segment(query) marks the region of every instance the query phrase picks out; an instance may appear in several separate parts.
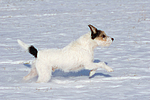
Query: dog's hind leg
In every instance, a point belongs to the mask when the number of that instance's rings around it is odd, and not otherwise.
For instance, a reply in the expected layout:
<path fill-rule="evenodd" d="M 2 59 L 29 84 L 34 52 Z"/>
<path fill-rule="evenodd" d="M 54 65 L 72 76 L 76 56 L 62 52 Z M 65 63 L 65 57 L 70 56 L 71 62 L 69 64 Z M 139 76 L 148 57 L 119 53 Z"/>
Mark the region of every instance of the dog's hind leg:
<path fill-rule="evenodd" d="M 38 74 L 38 78 L 37 83 L 46 83 L 50 80 L 52 71 L 52 67 L 48 67 L 48 66 L 42 63 L 37 63 L 36 67 L 37 69 Z"/>
<path fill-rule="evenodd" d="M 38 75 L 35 67 L 33 68 L 32 68 L 29 74 L 22 79 L 24 80 L 29 80 L 34 77 Z"/>
<path fill-rule="evenodd" d="M 35 61 L 33 61 L 32 66 L 32 68 L 29 74 L 22 79 L 24 80 L 28 80 L 38 75 L 37 72 L 35 65 Z"/>
<path fill-rule="evenodd" d="M 38 77 L 39 75 L 37 82 L 38 83 L 46 83 L 50 80 L 51 76 L 52 69 L 43 68 L 39 71 L 38 69 Z M 42 65 L 42 67 L 43 67 L 43 66 Z"/>

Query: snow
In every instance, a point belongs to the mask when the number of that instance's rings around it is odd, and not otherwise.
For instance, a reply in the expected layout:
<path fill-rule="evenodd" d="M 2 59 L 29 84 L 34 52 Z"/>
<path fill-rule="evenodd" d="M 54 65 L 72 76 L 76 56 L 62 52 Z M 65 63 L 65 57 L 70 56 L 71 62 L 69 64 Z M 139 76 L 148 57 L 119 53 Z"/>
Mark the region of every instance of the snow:
<path fill-rule="evenodd" d="M 150 61 L 149 63 L 150 57 L 150 26 L 149 28 L 150 20 L 150 13 L 149 0 L 104 0 L 65 0 L 16 0 L 0 0 L 0 57 L 0 99 L 9 100 L 19 99 L 20 100 L 28 100 L 26 99 L 35 100 L 47 100 L 45 99 L 54 100 L 92 100 L 90 99 L 99 100 L 142 100 L 150 100 Z M 72 72 L 66 73 L 59 70 L 55 71 L 50 82 L 41 84 L 36 83 L 36 78 L 26 82 L 22 80 L 23 76 L 27 75 L 31 68 L 30 67 L 31 62 L 34 58 L 22 50 L 17 43 L 17 39 L 20 39 L 26 43 L 32 44 L 40 50 L 48 48 L 61 48 L 89 31 L 88 24 L 92 24 L 99 29 L 103 30 L 110 36 L 115 38 L 115 40 L 111 46 L 106 48 L 102 47 L 95 48 L 95 62 L 104 61 L 111 67 L 114 69 L 114 72 L 107 72 L 102 69 L 98 69 L 95 75 L 89 79 L 89 70 L 84 70 L 77 72 Z"/>

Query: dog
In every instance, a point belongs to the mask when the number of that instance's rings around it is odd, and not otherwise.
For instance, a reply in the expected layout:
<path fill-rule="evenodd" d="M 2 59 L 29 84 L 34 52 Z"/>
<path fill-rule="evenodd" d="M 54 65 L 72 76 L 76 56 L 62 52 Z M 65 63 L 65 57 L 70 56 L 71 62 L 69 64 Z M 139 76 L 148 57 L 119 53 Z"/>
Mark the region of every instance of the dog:
<path fill-rule="evenodd" d="M 38 51 L 33 45 L 28 45 L 21 41 L 22 40 L 17 40 L 19 45 L 22 47 L 35 57 L 35 59 L 32 63 L 32 67 L 30 73 L 22 79 L 27 80 L 29 80 L 34 77 L 37 76 L 38 76 L 37 83 L 47 83 L 51 79 L 52 71 L 55 71 L 56 69 L 60 69 L 64 71 L 65 72 L 74 71 L 78 71 L 84 69 L 90 70 L 89 77 L 92 77 L 95 73 L 98 68 L 103 68 L 109 72 L 111 72 L 114 70 L 108 66 L 103 62 L 95 63 L 93 62 L 94 58 L 93 59 L 94 49 L 98 46 L 109 46 L 114 40 L 114 38 L 112 38 L 106 35 L 104 31 L 99 30 L 92 25 L 88 25 L 90 29 L 90 32 L 82 36 L 75 41 L 71 42 L 70 44 L 65 47 L 61 49 L 50 49 Z"/>

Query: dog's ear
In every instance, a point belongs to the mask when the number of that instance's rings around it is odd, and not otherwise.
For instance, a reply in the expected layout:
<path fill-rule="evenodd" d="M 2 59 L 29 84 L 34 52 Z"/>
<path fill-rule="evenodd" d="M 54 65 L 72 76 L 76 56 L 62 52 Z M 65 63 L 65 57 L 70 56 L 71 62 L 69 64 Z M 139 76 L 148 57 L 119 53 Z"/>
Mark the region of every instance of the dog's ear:
<path fill-rule="evenodd" d="M 91 33 L 96 34 L 97 32 L 97 28 L 93 27 L 95 26 L 89 25 L 88 25 L 91 31 Z"/>
<path fill-rule="evenodd" d="M 91 31 L 91 38 L 94 39 L 100 34 L 97 33 L 99 33 L 97 29 L 98 28 L 93 27 L 95 26 L 89 25 L 88 25 Z"/>

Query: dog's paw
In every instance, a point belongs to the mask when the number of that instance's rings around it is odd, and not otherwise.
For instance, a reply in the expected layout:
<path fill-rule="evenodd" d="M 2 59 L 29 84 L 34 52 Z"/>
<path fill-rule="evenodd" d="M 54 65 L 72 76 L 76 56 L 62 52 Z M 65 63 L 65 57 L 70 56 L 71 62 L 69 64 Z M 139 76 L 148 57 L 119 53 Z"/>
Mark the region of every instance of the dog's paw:
<path fill-rule="evenodd" d="M 90 77 L 91 77 L 95 74 L 97 69 L 94 69 L 90 71 L 89 76 Z"/>
<path fill-rule="evenodd" d="M 89 74 L 89 77 L 91 77 L 95 74 L 96 70 L 91 70 Z"/>
<path fill-rule="evenodd" d="M 113 69 L 110 67 L 106 65 L 105 64 L 105 69 L 109 72 L 113 72 Z"/>
<path fill-rule="evenodd" d="M 113 69 L 109 67 L 110 68 L 105 69 L 109 72 L 113 72 L 114 70 Z"/>

